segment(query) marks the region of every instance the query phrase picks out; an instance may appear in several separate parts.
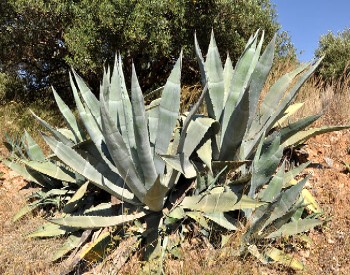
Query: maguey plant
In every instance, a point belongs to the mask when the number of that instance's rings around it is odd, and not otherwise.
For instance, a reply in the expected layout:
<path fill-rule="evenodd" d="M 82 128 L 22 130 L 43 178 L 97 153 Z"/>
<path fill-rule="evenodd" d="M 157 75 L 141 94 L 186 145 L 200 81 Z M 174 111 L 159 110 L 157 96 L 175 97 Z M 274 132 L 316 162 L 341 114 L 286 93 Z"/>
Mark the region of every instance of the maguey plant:
<path fill-rule="evenodd" d="M 333 126 L 306 130 L 320 115 L 307 117 L 286 125 L 282 123 L 301 105 L 292 103 L 298 91 L 313 72 L 321 60 L 311 64 L 303 64 L 293 71 L 283 76 L 270 88 L 265 96 L 261 94 L 273 62 L 275 39 L 270 42 L 261 55 L 264 35 L 257 32 L 248 42 L 242 55 L 234 68 L 228 56 L 223 67 L 213 33 L 205 62 L 196 39 L 195 46 L 202 77 L 202 94 L 191 110 L 183 115 L 179 113 L 180 105 L 182 52 L 165 84 L 160 90 L 162 96 L 146 105 L 133 65 L 132 69 L 130 97 L 126 87 L 121 57 L 117 55 L 113 69 L 105 68 L 98 99 L 74 69 L 70 78 L 80 123 L 54 90 L 56 101 L 67 124 L 68 129 L 56 129 L 40 118 L 34 115 L 49 133 L 41 133 L 53 154 L 46 157 L 32 138 L 26 133 L 19 151 L 12 145 L 13 156 L 4 163 L 27 179 L 42 186 L 42 192 L 16 216 L 16 220 L 38 206 L 58 198 L 60 202 L 58 209 L 42 227 L 31 233 L 29 237 L 68 236 L 66 243 L 54 255 L 53 260 L 60 259 L 73 250 L 66 260 L 67 272 L 72 271 L 82 259 L 90 261 L 101 259 L 106 251 L 118 251 L 127 255 L 115 269 L 119 270 L 135 250 L 144 248 L 143 257 L 149 260 L 144 269 L 158 272 L 163 269 L 162 263 L 165 256 L 180 257 L 179 248 L 189 235 L 189 229 L 198 228 L 202 238 L 212 242 L 210 231 L 219 227 L 222 240 L 236 231 L 243 232 L 240 248 L 227 247 L 221 248 L 231 255 L 243 256 L 250 253 L 264 263 L 276 261 L 299 270 L 303 268 L 302 263 L 276 246 L 276 240 L 301 233 L 323 224 L 325 220 L 317 203 L 305 186 L 307 179 L 294 180 L 309 163 L 305 163 L 288 171 L 283 153 L 285 147 L 298 145 L 314 135 L 347 128 L 349 126 Z M 208 114 L 197 113 L 204 101 Z"/>

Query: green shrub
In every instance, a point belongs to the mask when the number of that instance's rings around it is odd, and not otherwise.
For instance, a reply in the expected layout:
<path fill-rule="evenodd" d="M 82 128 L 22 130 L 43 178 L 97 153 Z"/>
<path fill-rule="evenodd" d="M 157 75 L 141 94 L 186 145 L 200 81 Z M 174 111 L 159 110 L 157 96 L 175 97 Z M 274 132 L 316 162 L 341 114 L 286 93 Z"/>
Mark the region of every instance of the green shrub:
<path fill-rule="evenodd" d="M 321 65 L 319 69 L 319 73 L 327 80 L 331 80 L 333 78 L 339 78 L 350 72 L 349 64 L 350 60 L 350 29 L 346 29 L 336 34 L 330 32 L 325 35 L 321 36 L 318 47 L 315 52 L 315 56 L 318 57 L 325 56 Z"/>
<path fill-rule="evenodd" d="M 24 70 L 28 88 L 39 92 L 44 87 L 54 85 L 63 97 L 67 91 L 69 65 L 80 72 L 93 90 L 97 90 L 102 72 L 103 62 L 112 63 L 116 50 L 120 51 L 125 63 L 125 70 L 130 74 L 131 60 L 134 60 L 141 84 L 146 93 L 151 87 L 162 86 L 173 65 L 182 46 L 185 58 L 183 67 L 185 72 L 183 82 L 192 84 L 198 80 L 198 71 L 195 66 L 193 46 L 193 34 L 195 30 L 200 45 L 206 44 L 211 29 L 215 27 L 217 42 L 220 46 L 222 57 L 228 50 L 233 61 L 237 61 L 249 36 L 258 28 L 265 30 L 266 38 L 270 39 L 279 28 L 274 7 L 269 0 L 238 1 L 234 0 L 187 0 L 183 1 L 169 0 L 148 1 L 124 0 L 113 1 L 109 0 L 90 1 L 86 0 L 77 1 L 41 0 L 11 0 L 6 3 L 8 12 L 2 25 L 3 34 L 0 38 L 0 45 L 3 50 L 0 55 L 5 70 L 15 73 L 19 68 Z M 285 36 L 281 36 L 281 46 L 277 52 L 284 56 L 291 48 L 285 44 Z"/>

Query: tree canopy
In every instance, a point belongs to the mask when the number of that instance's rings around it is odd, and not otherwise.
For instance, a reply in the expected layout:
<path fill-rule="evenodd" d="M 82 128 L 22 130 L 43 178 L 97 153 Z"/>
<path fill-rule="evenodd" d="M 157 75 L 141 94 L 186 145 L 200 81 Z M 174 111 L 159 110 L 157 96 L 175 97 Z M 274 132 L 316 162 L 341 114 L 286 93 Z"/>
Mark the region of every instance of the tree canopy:
<path fill-rule="evenodd" d="M 269 0 L 146 0 L 98 0 L 94 1 L 84 0 L 9 0 L 1 2 L 0 7 L 0 72 L 18 76 L 25 84 L 27 90 L 40 96 L 38 92 L 52 85 L 64 96 L 67 86 L 68 69 L 73 66 L 95 90 L 98 86 L 103 64 L 112 64 L 116 51 L 120 51 L 123 57 L 126 71 L 130 70 L 132 61 L 134 62 L 144 91 L 156 86 L 163 85 L 170 69 L 182 48 L 184 51 L 184 83 L 198 82 L 198 70 L 194 60 L 193 36 L 195 31 L 200 45 L 207 45 L 211 30 L 214 29 L 217 42 L 220 48 L 228 52 L 233 61 L 238 59 L 249 36 L 259 29 L 265 31 L 266 41 L 270 40 L 280 27 L 276 19 L 276 12 Z M 292 48 L 286 36 L 280 36 L 280 46 L 278 52 L 280 56 L 289 54 Z"/>

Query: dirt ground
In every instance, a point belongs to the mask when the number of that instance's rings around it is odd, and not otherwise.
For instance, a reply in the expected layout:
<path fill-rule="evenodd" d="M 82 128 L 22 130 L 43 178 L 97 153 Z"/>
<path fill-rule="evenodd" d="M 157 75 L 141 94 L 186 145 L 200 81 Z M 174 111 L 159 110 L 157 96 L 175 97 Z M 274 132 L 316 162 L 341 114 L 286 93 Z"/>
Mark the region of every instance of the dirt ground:
<path fill-rule="evenodd" d="M 314 243 L 310 247 L 303 250 L 301 255 L 307 269 L 301 274 L 350 274 L 350 177 L 345 168 L 344 162 L 350 163 L 350 157 L 348 150 L 350 143 L 350 130 L 323 135 L 309 140 L 305 148 L 313 165 L 304 172 L 313 174 L 307 188 L 312 192 L 330 220 L 321 230 L 309 232 Z M 24 205 L 26 193 L 32 192 L 24 187 L 27 183 L 0 163 L 0 274 L 59 274 L 59 264 L 50 264 L 49 259 L 52 251 L 62 243 L 63 239 L 33 240 L 27 239 L 24 235 L 36 228 L 44 220 L 39 216 L 26 218 L 14 224 L 12 220 L 13 215 Z M 276 268 L 269 273 L 269 267 L 256 263 L 251 274 L 256 274 L 255 266 L 261 274 L 276 274 Z M 244 274 L 236 270 L 228 270 L 224 263 L 222 271 L 215 269 L 215 273 L 219 272 L 223 274 Z M 204 274 L 212 274 L 210 270 L 202 270 Z M 291 270 L 278 272 L 277 274 L 287 274 Z"/>

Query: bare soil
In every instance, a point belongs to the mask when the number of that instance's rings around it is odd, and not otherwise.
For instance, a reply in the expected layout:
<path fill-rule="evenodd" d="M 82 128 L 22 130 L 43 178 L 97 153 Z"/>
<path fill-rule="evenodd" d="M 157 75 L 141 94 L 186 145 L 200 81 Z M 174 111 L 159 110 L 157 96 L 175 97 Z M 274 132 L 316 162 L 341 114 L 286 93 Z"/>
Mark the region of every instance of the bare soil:
<path fill-rule="evenodd" d="M 343 162 L 350 162 L 348 151 L 350 144 L 350 130 L 327 134 L 310 139 L 305 149 L 309 155 L 312 165 L 304 172 L 313 174 L 307 186 L 315 197 L 327 216 L 331 219 L 323 229 L 310 231 L 309 235 L 313 241 L 312 245 L 301 250 L 299 255 L 305 263 L 305 270 L 300 274 L 350 274 L 350 223 L 350 176 Z M 0 161 L 0 274 L 59 274 L 61 265 L 50 263 L 49 259 L 53 251 L 62 243 L 63 239 L 30 240 L 24 236 L 43 222 L 40 213 L 35 216 L 25 218 L 17 223 L 12 223 L 12 217 L 25 203 L 25 196 L 32 190 L 24 188 L 27 184 L 23 179 L 8 169 Z M 246 262 L 237 263 L 237 259 L 214 260 L 209 263 L 204 259 L 212 252 L 207 252 L 191 250 L 186 254 L 187 258 L 181 262 L 165 262 L 169 274 L 214 274 L 219 272 L 223 274 L 294 274 L 291 270 L 272 265 L 265 266 L 251 259 Z M 130 269 L 124 272 L 137 274 L 140 269 L 133 264 Z"/>

